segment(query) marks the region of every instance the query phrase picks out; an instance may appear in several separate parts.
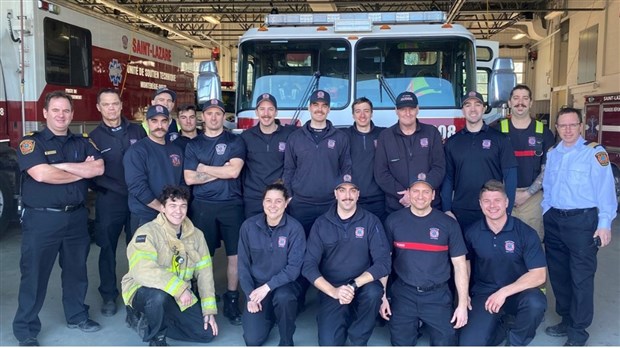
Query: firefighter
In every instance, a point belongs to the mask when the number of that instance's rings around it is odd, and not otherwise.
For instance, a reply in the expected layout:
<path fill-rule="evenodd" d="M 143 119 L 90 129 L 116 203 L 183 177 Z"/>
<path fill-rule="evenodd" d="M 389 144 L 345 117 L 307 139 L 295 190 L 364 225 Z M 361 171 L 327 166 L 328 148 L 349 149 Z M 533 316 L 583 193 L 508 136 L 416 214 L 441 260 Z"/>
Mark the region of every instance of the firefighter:
<path fill-rule="evenodd" d="M 179 127 L 181 128 L 179 136 L 173 142 L 184 150 L 184 151 L 188 143 L 199 134 L 197 126 L 196 106 L 192 104 L 187 104 L 179 107 L 177 111 Z"/>
<path fill-rule="evenodd" d="M 204 343 L 210 342 L 218 333 L 218 328 L 215 318 L 217 312 L 211 259 L 207 245 L 200 230 L 196 228 L 186 216 L 190 194 L 188 188 L 181 186 L 165 186 L 158 199 L 162 206 L 160 214 L 152 221 L 140 227 L 136 232 L 127 249 L 129 270 L 122 280 L 122 294 L 125 304 L 137 312 L 140 319 L 137 327 L 143 341 L 153 346 L 166 346 L 166 336 L 178 340 Z M 192 279 L 196 282 L 198 293 L 192 291 Z"/>
<path fill-rule="evenodd" d="M 87 225 L 88 212 L 85 206 L 89 179 L 104 174 L 104 162 L 98 150 L 86 134 L 73 134 L 69 129 L 74 114 L 72 98 L 63 91 L 54 91 L 46 95 L 43 115 L 46 120 L 46 129 L 25 135 L 19 143 L 18 163 L 23 175 L 22 197 L 24 206 L 22 218 L 22 240 L 20 265 L 21 277 L 18 298 L 18 307 L 13 323 L 13 332 L 21 346 L 38 346 L 37 336 L 41 329 L 41 323 L 38 315 L 43 305 L 51 272 L 58 254 L 60 267 L 63 292 L 62 300 L 68 327 L 79 329 L 84 332 L 100 331 L 100 325 L 89 318 L 88 306 L 84 303 L 88 287 L 87 258 L 91 246 Z"/>

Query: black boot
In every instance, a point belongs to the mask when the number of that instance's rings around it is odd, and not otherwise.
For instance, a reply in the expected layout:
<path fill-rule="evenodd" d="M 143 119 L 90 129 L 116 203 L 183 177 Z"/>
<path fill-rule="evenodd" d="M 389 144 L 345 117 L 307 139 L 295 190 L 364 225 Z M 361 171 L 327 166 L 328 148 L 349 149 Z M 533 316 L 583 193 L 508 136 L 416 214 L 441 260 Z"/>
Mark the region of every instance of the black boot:
<path fill-rule="evenodd" d="M 126 306 L 126 313 L 127 313 L 126 317 L 126 321 L 127 327 L 131 328 L 135 330 L 136 330 L 138 323 L 140 319 L 140 312 L 136 311 L 136 310 L 129 306 Z"/>
<path fill-rule="evenodd" d="M 149 346 L 168 346 L 165 335 L 159 335 L 149 341 Z"/>
<path fill-rule="evenodd" d="M 231 325 L 238 326 L 242 324 L 241 319 L 241 314 L 239 308 L 239 291 L 227 291 L 224 295 L 224 303 L 223 314 L 228 318 Z"/>

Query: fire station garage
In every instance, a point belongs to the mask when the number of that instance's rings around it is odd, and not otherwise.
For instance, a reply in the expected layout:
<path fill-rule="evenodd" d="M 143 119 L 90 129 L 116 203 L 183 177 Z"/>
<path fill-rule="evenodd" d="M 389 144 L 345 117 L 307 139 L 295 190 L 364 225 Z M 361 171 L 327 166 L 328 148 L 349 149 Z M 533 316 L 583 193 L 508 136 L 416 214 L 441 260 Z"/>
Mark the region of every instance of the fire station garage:
<path fill-rule="evenodd" d="M 26 134 L 44 129 L 46 122 L 42 112 L 46 94 L 59 89 L 73 97 L 75 114 L 69 129 L 75 133 L 89 133 L 101 122 L 96 93 L 104 87 L 119 90 L 123 116 L 138 124 L 143 120 L 156 90 L 164 87 L 175 91 L 176 105 L 193 104 L 199 108 L 214 95 L 224 101 L 226 114 L 225 127 L 238 134 L 256 124 L 256 99 L 263 93 L 271 93 L 277 100 L 280 122 L 302 124 L 311 118 L 306 108 L 311 91 L 317 86 L 331 93 L 331 110 L 328 118 L 336 127 L 351 127 L 352 101 L 365 95 L 374 103 L 373 123 L 386 128 L 396 123 L 395 96 L 404 91 L 415 92 L 420 104 L 418 121 L 434 125 L 445 140 L 465 126 L 460 107 L 462 94 L 475 88 L 488 103 L 483 120 L 491 125 L 511 116 L 507 98 L 513 85 L 524 84 L 532 90 L 529 114 L 552 131 L 557 140 L 556 116 L 563 107 L 580 109 L 583 116 L 582 138 L 605 146 L 608 156 L 597 160 L 612 168 L 616 200 L 620 192 L 620 0 L 418 0 L 367 1 L 293 0 L 0 0 L 0 248 L 0 346 L 16 346 L 13 323 L 18 306 L 22 245 L 20 188 L 22 180 L 15 153 L 33 150 L 19 140 Z M 43 307 L 40 311 L 41 330 L 37 338 L 42 346 L 138 346 L 146 344 L 126 323 L 122 298 L 117 299 L 118 311 L 113 316 L 102 316 L 98 261 L 101 248 L 94 242 L 94 192 L 89 192 L 89 230 L 92 241 L 87 263 L 88 287 L 86 298 L 90 317 L 101 325 L 101 330 L 89 333 L 66 327 L 60 267 L 57 260 L 51 274 Z M 620 225 L 617 218 L 612 222 L 612 242 L 598 251 L 598 264 L 594 282 L 594 315 L 587 345 L 620 347 Z M 311 285 L 304 310 L 296 317 L 295 345 L 318 346 L 316 317 L 319 297 Z M 567 338 L 547 335 L 544 329 L 560 322 L 553 289 L 548 279 L 545 290 L 548 306 L 531 346 L 560 346 Z M 218 300 L 219 335 L 210 343 L 219 346 L 244 346 L 243 326 L 233 326 L 221 313 L 222 300 Z M 226 290 L 225 248 L 218 248 L 213 261 L 216 293 L 223 297 Z M 379 318 L 368 345 L 383 346 L 391 345 L 389 328 Z M 122 234 L 116 251 L 118 282 L 128 270 L 125 239 Z M 428 327 L 422 326 L 418 345 L 430 345 Z M 278 345 L 278 330 L 273 329 L 265 345 Z M 170 345 L 199 345 L 169 339 Z M 197 113 L 200 129 L 202 112 Z"/>

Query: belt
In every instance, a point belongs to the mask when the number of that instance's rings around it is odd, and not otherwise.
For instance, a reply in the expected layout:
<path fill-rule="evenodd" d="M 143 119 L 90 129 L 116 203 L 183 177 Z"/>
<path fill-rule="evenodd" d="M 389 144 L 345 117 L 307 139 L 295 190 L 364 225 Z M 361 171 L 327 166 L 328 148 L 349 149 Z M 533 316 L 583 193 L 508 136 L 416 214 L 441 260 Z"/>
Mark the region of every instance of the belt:
<path fill-rule="evenodd" d="M 563 209 L 551 208 L 554 212 L 562 216 L 568 217 L 569 216 L 573 216 L 581 214 L 584 214 L 597 209 L 597 208 L 592 207 L 594 208 L 589 208 L 569 209 Z"/>
<path fill-rule="evenodd" d="M 437 284 L 427 287 L 411 286 L 413 289 L 420 293 L 433 291 L 443 287 L 446 283 L 439 283 L 441 284 Z"/>
<path fill-rule="evenodd" d="M 46 208 L 42 208 L 26 207 L 28 208 L 39 211 L 58 212 L 72 212 L 81 208 L 85 205 L 81 203 L 82 204 L 74 205 L 69 205 L 62 207 L 58 207 L 50 208 L 52 207 Z"/>

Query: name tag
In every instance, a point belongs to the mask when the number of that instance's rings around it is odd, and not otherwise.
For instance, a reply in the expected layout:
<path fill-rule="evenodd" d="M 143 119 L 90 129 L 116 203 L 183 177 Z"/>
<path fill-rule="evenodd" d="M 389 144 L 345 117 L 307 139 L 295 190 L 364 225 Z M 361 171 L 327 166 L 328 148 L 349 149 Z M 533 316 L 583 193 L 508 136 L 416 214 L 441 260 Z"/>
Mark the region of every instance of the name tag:
<path fill-rule="evenodd" d="M 53 155 L 57 154 L 57 151 L 55 150 L 48 150 L 50 151 L 45 151 L 45 153 L 43 154 L 48 155 Z"/>

